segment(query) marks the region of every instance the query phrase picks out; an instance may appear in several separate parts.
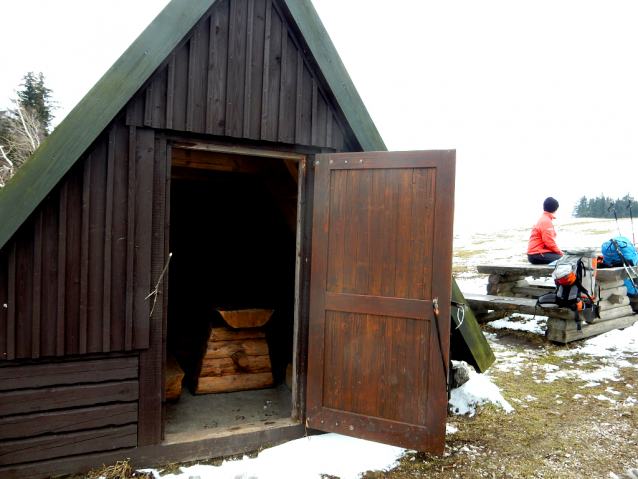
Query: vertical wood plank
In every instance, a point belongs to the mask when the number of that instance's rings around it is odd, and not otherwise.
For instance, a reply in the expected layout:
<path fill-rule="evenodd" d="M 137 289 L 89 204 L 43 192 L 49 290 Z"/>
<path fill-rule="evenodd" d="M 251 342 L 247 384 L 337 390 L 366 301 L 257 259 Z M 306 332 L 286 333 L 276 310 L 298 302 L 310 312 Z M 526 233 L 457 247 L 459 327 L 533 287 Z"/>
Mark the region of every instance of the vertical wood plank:
<path fill-rule="evenodd" d="M 189 75 L 184 73 L 189 71 L 190 46 L 190 42 L 186 42 L 180 49 L 175 52 L 175 70 L 173 94 L 173 102 L 172 129 L 180 131 L 185 131 L 187 127 L 187 106 L 189 99 Z"/>
<path fill-rule="evenodd" d="M 57 313 L 56 350 L 56 355 L 60 356 L 64 355 L 65 343 L 65 336 L 64 332 L 65 326 L 65 310 L 66 288 L 66 273 L 67 217 L 67 208 L 68 182 L 65 182 L 60 192 L 59 239 L 58 264 L 58 290 L 57 299 L 58 309 Z"/>
<path fill-rule="evenodd" d="M 347 196 L 346 211 L 346 227 L 344 236 L 345 246 L 343 265 L 343 287 L 342 292 L 352 294 L 356 293 L 356 284 L 357 276 L 356 272 L 357 250 L 358 243 L 357 238 L 359 227 L 360 215 L 358 214 L 359 192 L 359 176 L 363 170 L 343 170 L 347 173 L 346 198 Z"/>
<path fill-rule="evenodd" d="M 371 233 L 370 228 L 372 207 L 371 203 L 372 197 L 372 170 L 365 169 L 357 172 L 359 177 L 354 180 L 359 182 L 358 210 L 357 212 L 358 220 L 357 245 L 355 263 L 355 269 L 354 273 L 356 277 L 355 288 L 355 293 L 364 295 L 369 294 L 368 288 L 370 255 L 370 247 Z"/>
<path fill-rule="evenodd" d="M 31 345 L 31 357 L 35 359 L 40 357 L 41 353 L 41 306 L 42 264 L 43 225 L 43 208 L 37 214 L 35 222 L 34 241 L 33 276 L 33 307 L 32 322 Z"/>
<path fill-rule="evenodd" d="M 243 135 L 246 139 L 251 137 L 251 109 L 252 101 L 251 97 L 252 77 L 252 70 L 253 40 L 255 0 L 248 0 L 247 11 L 245 54 L 245 69 L 244 92 L 243 130 Z"/>
<path fill-rule="evenodd" d="M 316 82 L 314 78 L 312 78 L 312 105 L 311 128 L 311 145 L 316 145 L 317 143 L 318 126 L 317 122 L 318 118 L 318 91 Z"/>
<path fill-rule="evenodd" d="M 281 38 L 282 34 L 282 21 L 273 4 L 270 16 L 270 36 L 269 47 L 265 54 L 269 56 L 268 69 L 265 73 L 268 77 L 268 88 L 264 92 L 265 101 L 267 106 L 262 109 L 262 140 L 271 141 L 277 141 L 278 137 L 278 121 L 281 67 L 282 59 L 281 54 L 282 42 Z"/>
<path fill-rule="evenodd" d="M 148 349 L 143 350 L 140 354 L 140 389 L 138 431 L 138 446 L 158 444 L 162 441 L 162 399 L 164 392 L 164 357 L 163 330 L 165 297 L 158 297 L 153 311 L 150 324 Z M 154 143 L 152 182 L 152 220 L 150 276 L 152 284 L 157 284 L 167 259 L 166 241 L 167 235 L 167 218 L 166 214 L 167 198 L 166 186 L 168 181 L 167 172 L 170 167 L 169 151 L 164 139 L 158 138 Z"/>
<path fill-rule="evenodd" d="M 0 362 L 7 360 L 7 329 L 8 297 L 8 251 L 10 248 L 9 244 L 5 249 L 0 250 Z"/>
<path fill-rule="evenodd" d="M 150 293 L 152 228 L 153 206 L 153 177 L 155 142 L 154 130 L 138 129 L 136 137 L 136 175 L 135 224 L 134 228 L 135 234 L 133 292 L 133 310 L 132 349 L 142 349 L 148 347 L 148 337 L 150 302 L 146 297 Z"/>
<path fill-rule="evenodd" d="M 288 33 L 285 22 L 282 22 L 281 27 L 281 57 L 280 55 L 281 68 L 279 88 L 279 104 L 278 127 L 277 129 L 278 133 L 278 142 L 284 142 L 284 124 L 286 113 L 286 81 L 289 67 L 288 62 Z"/>
<path fill-rule="evenodd" d="M 91 170 L 92 156 L 90 155 L 84 161 L 82 192 L 82 208 L 81 231 L 80 271 L 79 336 L 79 353 L 84 355 L 87 351 L 87 327 L 88 305 L 88 280 L 89 258 L 89 216 L 91 208 L 90 200 Z"/>
<path fill-rule="evenodd" d="M 264 49 L 263 72 L 262 103 L 262 113 L 261 138 L 265 139 L 269 113 L 268 108 L 268 94 L 270 87 L 270 60 L 272 20 L 272 0 L 266 0 L 266 13 L 265 26 Z"/>
<path fill-rule="evenodd" d="M 174 95 L 175 83 L 175 59 L 176 55 L 174 52 L 170 54 L 169 61 L 167 69 L 167 90 L 166 113 L 166 129 L 172 129 L 173 127 Z"/>
<path fill-rule="evenodd" d="M 228 76 L 227 80 L 228 92 L 226 115 L 226 135 L 237 137 L 243 137 L 243 121 L 246 72 L 246 60 L 244 56 L 246 52 L 247 6 L 244 0 L 232 0 L 230 6 L 229 36 L 228 51 Z"/>
<path fill-rule="evenodd" d="M 398 170 L 399 177 L 398 181 L 399 187 L 398 210 L 399 214 L 397 226 L 396 249 L 395 295 L 397 298 L 408 298 L 410 290 L 409 278 L 409 267 L 411 255 L 410 247 L 411 243 L 412 210 L 413 188 L 412 181 L 413 169 L 406 168 Z"/>
<path fill-rule="evenodd" d="M 60 232 L 59 228 L 60 202 L 59 197 L 61 189 L 57 188 L 47 198 L 43 206 L 42 278 L 41 283 L 41 313 L 43 319 L 40 326 L 40 356 L 56 356 L 57 334 L 57 321 L 58 301 L 57 296 L 59 284 L 58 277 L 58 263 Z"/>
<path fill-rule="evenodd" d="M 297 60 L 296 83 L 296 94 L 295 117 L 295 144 L 302 144 L 302 111 L 303 89 L 303 76 L 304 62 L 300 51 L 297 51 Z"/>
<path fill-rule="evenodd" d="M 146 89 L 145 94 L 144 122 L 144 126 L 152 126 L 153 120 L 153 108 L 154 104 L 153 99 L 153 83 L 150 83 Z"/>
<path fill-rule="evenodd" d="M 330 108 L 328 108 L 327 116 L 326 135 L 326 142 L 325 146 L 329 148 L 333 147 L 332 146 L 333 121 L 333 114 Z"/>
<path fill-rule="evenodd" d="M 206 130 L 207 134 L 224 135 L 226 130 L 225 124 L 226 112 L 226 85 L 228 52 L 228 37 L 229 13 L 230 7 L 229 0 L 222 0 L 212 13 L 210 23 L 209 48 L 209 62 L 206 117 Z"/>
<path fill-rule="evenodd" d="M 116 128 L 114 125 L 109 131 L 109 136 L 107 156 L 107 172 L 105 206 L 106 207 L 105 216 L 104 242 L 103 285 L 102 333 L 102 351 L 110 351 L 111 324 L 112 278 L 112 249 L 113 227 L 114 187 L 116 144 L 117 139 L 116 132 Z"/>
<path fill-rule="evenodd" d="M 16 313 L 16 263 L 17 249 L 16 242 L 13 240 L 9 248 L 8 269 L 8 293 L 7 310 L 6 351 L 6 359 L 11 360 L 15 359 L 16 347 L 15 327 Z"/>
<path fill-rule="evenodd" d="M 313 99 L 313 79 L 309 69 L 305 64 L 302 68 L 302 84 L 301 121 L 301 142 L 298 144 L 308 145 L 312 145 L 312 121 Z"/>
<path fill-rule="evenodd" d="M 383 296 L 395 297 L 395 285 L 396 259 L 399 209 L 399 196 L 398 183 L 399 169 L 392 169 L 383 171 L 385 177 L 384 204 L 384 211 L 383 220 L 384 228 L 382 232 L 383 254 L 383 260 L 381 286 L 381 292 Z"/>
<path fill-rule="evenodd" d="M 199 28 L 195 28 L 189 42 L 189 58 L 188 65 L 187 88 L 186 119 L 186 123 L 185 127 L 186 131 L 193 131 L 194 114 L 196 98 L 195 85 L 196 78 L 198 74 L 199 63 L 196 56 Z"/>
<path fill-rule="evenodd" d="M 384 253 L 383 249 L 385 245 L 383 241 L 386 228 L 383 222 L 385 215 L 385 171 L 378 169 L 372 170 L 370 205 L 370 214 L 369 233 L 371 241 L 375 241 L 374 245 L 370 247 L 369 252 L 368 283 L 367 294 L 378 296 L 382 296 L 382 281 L 383 273 Z"/>
<path fill-rule="evenodd" d="M 331 173 L 330 196 L 330 229 L 328 243 L 328 263 L 326 291 L 333 292 L 343 292 L 344 270 L 344 261 L 346 242 L 344 235 L 347 228 L 347 196 L 346 191 L 347 170 L 333 170 Z"/>
<path fill-rule="evenodd" d="M 135 189 L 136 185 L 136 146 L 137 142 L 136 127 L 131 126 L 129 136 L 128 173 L 128 200 L 127 204 L 128 208 L 126 237 L 127 245 L 126 270 L 126 311 L 125 334 L 125 350 L 131 350 L 132 346 L 133 312 L 134 276 L 135 231 L 135 211 L 136 207 L 135 203 L 136 193 Z"/>
<path fill-rule="evenodd" d="M 252 20 L 249 16 L 252 31 L 251 36 L 251 42 L 247 48 L 250 48 L 250 64 L 247 63 L 247 68 L 250 68 L 250 88 L 248 92 L 248 96 L 250 101 L 250 109 L 247 116 L 248 117 L 249 127 L 245 133 L 245 137 L 256 140 L 261 139 L 261 126 L 262 114 L 261 110 L 263 93 L 262 89 L 263 85 L 263 76 L 264 72 L 263 68 L 265 52 L 265 36 L 266 10 L 267 4 L 266 0 L 253 0 L 253 11 Z"/>

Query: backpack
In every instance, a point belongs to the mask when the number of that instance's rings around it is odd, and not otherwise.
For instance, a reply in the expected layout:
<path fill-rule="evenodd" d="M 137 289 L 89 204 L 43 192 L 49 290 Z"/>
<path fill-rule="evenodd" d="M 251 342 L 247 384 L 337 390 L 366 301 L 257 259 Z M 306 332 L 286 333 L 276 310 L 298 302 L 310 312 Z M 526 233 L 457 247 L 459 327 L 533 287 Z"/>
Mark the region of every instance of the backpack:
<path fill-rule="evenodd" d="M 575 251 L 566 251 L 563 257 L 557 260 L 555 268 L 552 274 L 556 287 L 556 291 L 542 296 L 537 300 L 536 306 L 545 307 L 559 307 L 571 309 L 574 313 L 574 317 L 578 332 L 582 331 L 581 320 L 588 321 L 598 316 L 598 306 L 593 299 L 594 295 L 596 263 L 594 249 Z"/>
<path fill-rule="evenodd" d="M 617 236 L 601 244 L 601 248 L 603 256 L 603 262 L 611 267 L 627 267 L 638 266 L 638 254 L 635 247 L 633 246 L 628 238 L 621 236 Z M 637 290 L 634 286 L 637 282 L 627 279 L 624 281 L 629 295 L 634 295 L 638 294 Z"/>

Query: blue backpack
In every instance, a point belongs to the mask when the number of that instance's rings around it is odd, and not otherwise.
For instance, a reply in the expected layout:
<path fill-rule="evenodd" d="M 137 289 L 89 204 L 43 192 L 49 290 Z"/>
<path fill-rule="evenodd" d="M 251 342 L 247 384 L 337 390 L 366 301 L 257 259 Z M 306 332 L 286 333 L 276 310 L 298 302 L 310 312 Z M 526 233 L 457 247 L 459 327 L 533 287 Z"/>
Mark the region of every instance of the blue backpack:
<path fill-rule="evenodd" d="M 628 238 L 621 236 L 617 236 L 603 243 L 601 247 L 604 263 L 611 265 L 611 266 L 622 267 L 624 264 L 623 260 L 618 253 L 618 249 L 628 264 L 627 266 L 638 266 L 638 254 L 635 247 L 633 246 Z M 630 279 L 625 280 L 625 285 L 627 288 L 628 294 L 638 294 Z"/>

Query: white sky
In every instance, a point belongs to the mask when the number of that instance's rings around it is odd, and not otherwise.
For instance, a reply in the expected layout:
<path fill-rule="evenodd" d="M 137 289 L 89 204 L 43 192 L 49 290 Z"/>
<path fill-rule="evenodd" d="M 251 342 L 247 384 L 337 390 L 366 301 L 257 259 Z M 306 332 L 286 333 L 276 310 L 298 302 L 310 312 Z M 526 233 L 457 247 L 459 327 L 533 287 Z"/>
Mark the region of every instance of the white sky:
<path fill-rule="evenodd" d="M 494 225 L 511 224 L 513 220 L 532 225 L 540 214 L 544 197 L 553 196 L 562 204 L 558 216 L 568 217 L 578 197 L 599 195 L 618 197 L 628 192 L 638 198 L 638 30 L 638 1 L 550 1 L 403 0 L 313 0 L 316 7 L 389 150 L 453 148 L 457 150 L 456 217 Z M 0 59 L 0 106 L 7 106 L 26 71 L 42 71 L 60 106 L 58 122 L 82 97 L 165 5 L 168 0 L 20 0 L 0 0 L 4 47 Z"/>

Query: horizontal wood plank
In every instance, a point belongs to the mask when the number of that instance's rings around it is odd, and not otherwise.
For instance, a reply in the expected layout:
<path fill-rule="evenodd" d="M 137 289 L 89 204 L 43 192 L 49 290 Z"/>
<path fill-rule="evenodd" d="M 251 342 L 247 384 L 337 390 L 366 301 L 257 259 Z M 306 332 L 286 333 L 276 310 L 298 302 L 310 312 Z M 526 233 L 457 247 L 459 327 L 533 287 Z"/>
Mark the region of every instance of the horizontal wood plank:
<path fill-rule="evenodd" d="M 268 346 L 265 339 L 245 339 L 247 340 L 224 341 L 209 341 L 207 345 L 207 350 L 203 359 L 227 358 L 238 352 L 242 352 L 243 354 L 256 356 L 268 354 Z"/>
<path fill-rule="evenodd" d="M 549 277 L 554 270 L 554 266 L 544 265 L 536 265 L 525 263 L 512 263 L 510 264 L 500 264 L 478 265 L 477 271 L 482 274 L 511 275 L 545 277 Z M 627 279 L 629 277 L 623 268 L 602 268 L 597 270 L 596 276 L 596 280 L 600 282 L 607 282 Z"/>
<path fill-rule="evenodd" d="M 545 307 L 536 307 L 536 300 L 530 299 L 474 294 L 466 293 L 464 296 L 468 305 L 475 311 L 483 311 L 487 310 L 504 311 L 515 313 L 516 312 L 526 314 L 536 314 L 540 316 L 548 316 L 569 319 L 573 319 L 574 313 L 568 309 L 553 307 L 549 308 Z"/>
<path fill-rule="evenodd" d="M 549 318 L 547 325 L 547 331 L 546 336 L 548 340 L 561 343 L 565 343 L 605 333 L 612 330 L 625 328 L 633 325 L 638 319 L 638 315 L 633 315 L 593 324 L 581 324 L 581 331 L 579 332 L 574 321 L 567 321 L 555 318 Z"/>
<path fill-rule="evenodd" d="M 104 451 L 135 446 L 137 442 L 137 425 L 128 425 L 120 427 L 93 430 L 63 434 L 50 435 L 14 441 L 8 441 L 0 443 L 0 466 L 45 460 L 57 457 L 74 455 L 100 451 Z"/>
<path fill-rule="evenodd" d="M 19 389 L 27 389 L 59 385 L 102 382 L 138 378 L 139 361 L 137 357 L 120 358 L 44 364 L 42 365 L 34 364 L 19 366 L 0 368 L 0 391 Z"/>
<path fill-rule="evenodd" d="M 353 162 L 352 153 L 336 154 L 331 154 L 330 159 L 334 162 L 329 165 L 329 169 L 370 169 L 387 168 L 387 152 L 356 152 L 356 158 Z M 393 160 L 392 168 L 435 168 L 440 166 L 440 159 L 441 151 L 409 151 L 407 152 L 395 152 L 399 153 Z"/>
<path fill-rule="evenodd" d="M 326 292 L 325 296 L 326 310 L 397 317 L 405 318 L 431 320 L 434 316 L 433 311 L 432 301 L 362 295 Z"/>
<path fill-rule="evenodd" d="M 271 372 L 264 372 L 266 373 L 244 374 L 215 377 L 207 377 L 199 378 L 197 386 L 195 390 L 195 394 L 205 394 L 225 392 L 231 392 L 266 388 L 274 386 L 273 376 Z"/>
<path fill-rule="evenodd" d="M 271 371 L 271 364 L 269 355 L 263 355 L 261 356 L 244 356 L 236 362 L 233 358 L 205 359 L 202 366 L 200 377 L 209 377 L 230 375 L 234 375 L 244 373 L 255 373 Z"/>
<path fill-rule="evenodd" d="M 53 412 L 21 415 L 0 419 L 0 440 L 15 439 L 46 434 L 53 434 L 129 424 L 137 422 L 138 412 L 138 404 L 134 403 L 118 404 Z"/>
<path fill-rule="evenodd" d="M 252 328 L 235 329 L 228 327 L 213 327 L 211 331 L 209 338 L 212 341 L 247 339 L 255 339 L 266 338 L 264 329 Z"/>
<path fill-rule="evenodd" d="M 13 391 L 0 393 L 0 410 L 2 415 L 7 416 L 62 409 L 103 404 L 114 402 L 129 402 L 138 400 L 139 386 L 137 381 L 123 381 L 94 384 Z"/>

